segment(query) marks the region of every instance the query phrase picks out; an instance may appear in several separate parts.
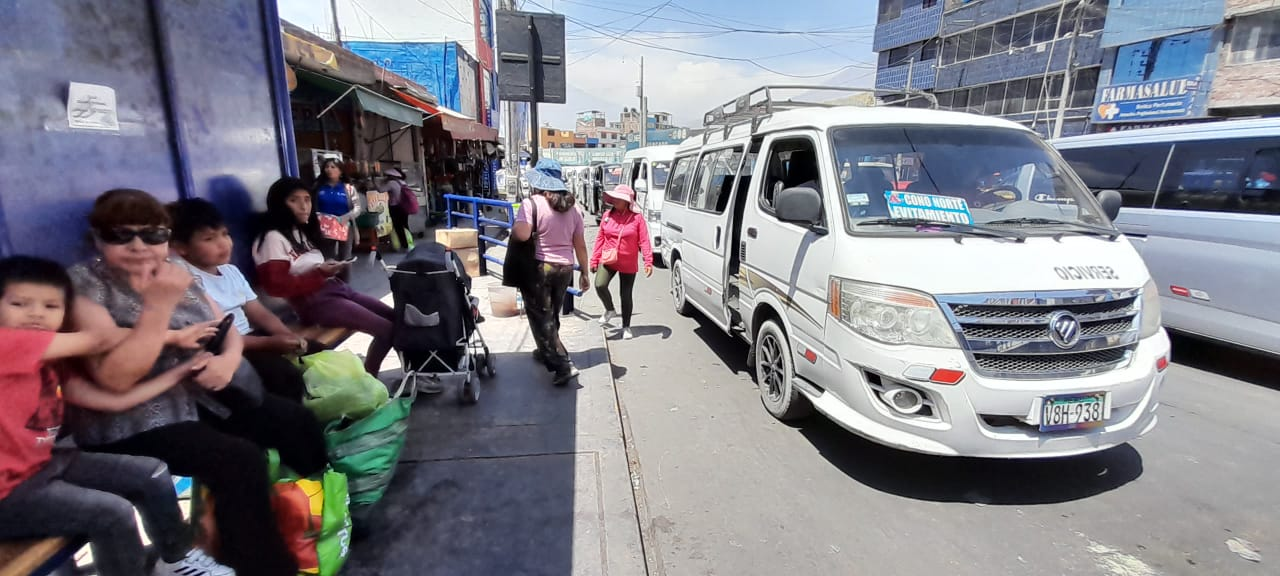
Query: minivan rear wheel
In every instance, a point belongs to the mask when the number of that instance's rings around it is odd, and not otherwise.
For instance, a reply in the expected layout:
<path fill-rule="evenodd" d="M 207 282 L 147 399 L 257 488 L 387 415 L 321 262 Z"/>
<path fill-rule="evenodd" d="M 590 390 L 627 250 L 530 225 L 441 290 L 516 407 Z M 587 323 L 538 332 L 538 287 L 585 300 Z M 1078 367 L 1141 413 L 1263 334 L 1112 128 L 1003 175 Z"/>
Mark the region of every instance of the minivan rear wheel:
<path fill-rule="evenodd" d="M 756 335 L 754 355 L 755 374 L 762 402 L 766 410 L 780 421 L 790 421 L 804 418 L 812 412 L 812 406 L 808 399 L 801 395 L 794 385 L 794 369 L 790 347 L 785 333 L 777 321 L 771 319 L 765 321 Z"/>
<path fill-rule="evenodd" d="M 670 273 L 671 281 L 670 279 L 671 290 L 675 311 L 682 316 L 690 316 L 692 312 L 692 308 L 687 299 L 683 275 L 683 266 L 681 260 L 675 259 L 672 263 Z"/>

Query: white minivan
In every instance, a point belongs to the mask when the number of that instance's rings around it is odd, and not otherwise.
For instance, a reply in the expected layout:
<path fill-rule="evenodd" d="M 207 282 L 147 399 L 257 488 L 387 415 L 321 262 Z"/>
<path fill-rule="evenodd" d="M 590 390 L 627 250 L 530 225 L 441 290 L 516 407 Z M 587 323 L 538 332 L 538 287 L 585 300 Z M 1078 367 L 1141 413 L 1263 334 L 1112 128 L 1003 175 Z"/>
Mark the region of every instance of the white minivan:
<path fill-rule="evenodd" d="M 637 192 L 637 203 L 643 211 L 648 226 L 652 248 L 659 263 L 667 261 L 662 259 L 663 242 L 662 227 L 658 225 L 661 219 L 666 187 L 671 166 L 677 146 L 673 145 L 662 145 L 639 148 L 626 152 L 622 164 L 622 183 L 629 185 Z"/>
<path fill-rule="evenodd" d="M 749 354 L 765 409 L 781 420 L 803 417 L 814 408 L 852 432 L 890 446 L 929 454 L 1009 458 L 1069 456 L 1106 449 L 1138 438 L 1156 426 L 1159 389 L 1169 360 L 1169 340 L 1160 325 L 1159 297 L 1140 256 L 1111 222 L 1121 203 L 1115 191 L 1093 196 L 1056 152 L 1031 131 L 1013 122 L 959 113 L 897 107 L 773 108 L 768 101 L 741 113 L 711 112 L 706 134 L 684 142 L 675 155 L 663 224 L 684 231 L 668 250 L 674 306 L 681 314 L 699 311 L 724 330 L 752 343 Z"/>

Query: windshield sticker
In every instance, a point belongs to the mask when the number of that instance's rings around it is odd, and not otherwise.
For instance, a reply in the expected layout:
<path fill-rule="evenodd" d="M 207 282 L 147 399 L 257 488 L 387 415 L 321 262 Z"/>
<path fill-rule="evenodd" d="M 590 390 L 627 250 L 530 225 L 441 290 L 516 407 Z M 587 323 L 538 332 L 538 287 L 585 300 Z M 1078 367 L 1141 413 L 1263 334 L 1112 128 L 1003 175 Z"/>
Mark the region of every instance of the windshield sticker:
<path fill-rule="evenodd" d="M 847 203 L 851 206 L 865 206 L 870 204 L 869 195 L 865 193 L 853 193 L 849 194 L 846 194 Z"/>
<path fill-rule="evenodd" d="M 944 222 L 964 224 L 972 224 L 973 220 L 967 202 L 962 198 L 886 190 L 885 193 L 891 218 L 919 218 Z"/>

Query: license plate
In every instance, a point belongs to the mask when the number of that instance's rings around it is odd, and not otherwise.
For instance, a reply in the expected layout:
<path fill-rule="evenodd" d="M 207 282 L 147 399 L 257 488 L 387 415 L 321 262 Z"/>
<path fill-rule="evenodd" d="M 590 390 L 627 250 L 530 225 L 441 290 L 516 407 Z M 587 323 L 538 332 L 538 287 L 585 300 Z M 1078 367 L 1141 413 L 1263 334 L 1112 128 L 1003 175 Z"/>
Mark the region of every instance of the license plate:
<path fill-rule="evenodd" d="M 1039 430 L 1043 432 L 1088 428 L 1102 425 L 1110 416 L 1110 400 L 1108 392 L 1091 393 L 1043 397 L 1041 408 Z"/>

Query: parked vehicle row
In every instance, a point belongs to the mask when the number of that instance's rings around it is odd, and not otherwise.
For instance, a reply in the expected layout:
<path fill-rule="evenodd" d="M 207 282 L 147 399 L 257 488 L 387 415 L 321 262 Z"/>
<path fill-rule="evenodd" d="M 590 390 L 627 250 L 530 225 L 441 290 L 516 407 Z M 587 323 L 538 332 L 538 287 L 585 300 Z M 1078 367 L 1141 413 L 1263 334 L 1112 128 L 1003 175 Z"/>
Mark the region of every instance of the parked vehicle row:
<path fill-rule="evenodd" d="M 712 110 L 706 132 L 675 149 L 661 210 L 662 252 L 671 269 L 671 292 L 677 312 L 703 314 L 718 327 L 747 341 L 764 408 L 781 420 L 800 418 L 815 408 L 848 430 L 889 446 L 931 454 L 1013 458 L 1064 456 L 1102 450 L 1137 438 L 1157 425 L 1158 392 L 1169 360 L 1169 341 L 1160 323 L 1160 297 L 1137 251 L 1112 224 L 1123 199 L 1113 190 L 1094 196 L 1052 148 L 1024 126 L 998 119 L 937 110 L 853 107 L 780 109 L 767 100 L 744 111 Z M 733 102 L 757 102 L 767 87 Z"/>
<path fill-rule="evenodd" d="M 1280 119 L 1265 119 L 1214 123 L 1083 136 L 1057 140 L 1053 143 L 1091 189 L 1120 191 L 1124 203 L 1116 223 L 1140 252 L 1160 290 L 1165 327 L 1174 330 L 1280 356 L 1280 307 L 1273 298 L 1275 287 L 1280 285 L 1280 134 Z"/>

